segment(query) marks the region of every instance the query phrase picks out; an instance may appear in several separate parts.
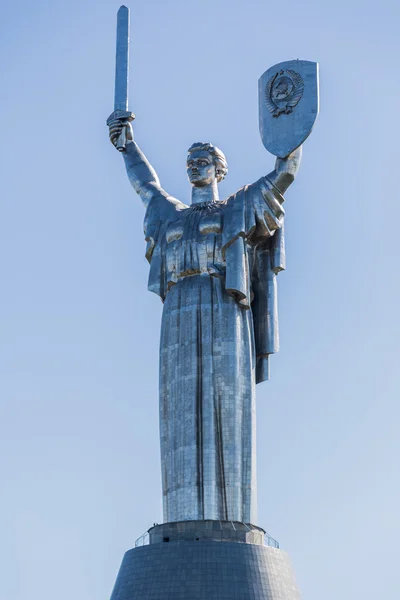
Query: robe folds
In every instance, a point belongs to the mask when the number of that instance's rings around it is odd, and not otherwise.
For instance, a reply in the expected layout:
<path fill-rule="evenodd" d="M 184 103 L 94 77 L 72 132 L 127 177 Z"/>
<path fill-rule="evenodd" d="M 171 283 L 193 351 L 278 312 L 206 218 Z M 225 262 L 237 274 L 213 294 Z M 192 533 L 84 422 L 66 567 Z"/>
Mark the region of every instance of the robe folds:
<path fill-rule="evenodd" d="M 268 178 L 263 177 L 255 183 L 244 187 L 226 200 L 188 206 L 173 198 L 161 194 L 152 198 L 146 212 L 144 228 L 147 245 L 146 256 L 150 264 L 148 289 L 159 295 L 164 302 L 160 346 L 160 430 L 164 518 L 165 522 L 195 519 L 214 519 L 256 522 L 255 431 L 255 384 L 268 379 L 268 356 L 279 350 L 276 274 L 285 268 L 282 195 Z"/>

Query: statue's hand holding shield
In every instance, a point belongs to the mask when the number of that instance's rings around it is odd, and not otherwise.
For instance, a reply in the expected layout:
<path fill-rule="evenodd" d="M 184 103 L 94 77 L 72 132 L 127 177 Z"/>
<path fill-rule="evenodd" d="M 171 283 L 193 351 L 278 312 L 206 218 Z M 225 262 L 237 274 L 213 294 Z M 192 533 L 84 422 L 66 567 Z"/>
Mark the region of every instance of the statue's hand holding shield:
<path fill-rule="evenodd" d="M 302 144 L 311 132 L 317 117 L 319 108 L 318 73 L 318 64 L 314 62 L 301 60 L 294 60 L 280 63 L 267 70 L 259 80 L 259 122 L 262 141 L 266 149 L 277 157 L 283 158 L 287 156 Z"/>

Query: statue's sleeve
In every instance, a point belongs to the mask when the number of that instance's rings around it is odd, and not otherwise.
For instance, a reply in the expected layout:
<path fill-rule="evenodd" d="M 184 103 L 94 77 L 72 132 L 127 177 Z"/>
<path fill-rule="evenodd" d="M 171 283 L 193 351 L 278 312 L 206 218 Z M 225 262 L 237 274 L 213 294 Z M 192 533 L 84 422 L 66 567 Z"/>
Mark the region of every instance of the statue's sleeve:
<path fill-rule="evenodd" d="M 269 379 L 269 356 L 279 350 L 278 314 L 277 309 L 277 273 L 285 268 L 285 255 L 283 226 L 284 220 L 283 197 L 280 192 L 267 178 L 263 177 L 252 185 L 246 186 L 227 200 L 223 232 L 223 250 L 226 262 L 226 291 L 235 297 L 243 308 L 252 308 L 255 338 L 256 358 L 256 383 Z"/>
<path fill-rule="evenodd" d="M 263 177 L 256 182 L 243 188 L 227 199 L 224 223 L 223 240 L 223 246 L 225 250 L 240 236 L 250 244 L 256 245 L 272 237 L 276 231 L 280 229 L 283 223 L 284 213 L 283 205 L 284 199 L 280 192 L 267 177 Z"/>
<path fill-rule="evenodd" d="M 245 217 L 246 237 L 249 242 L 253 244 L 257 244 L 271 238 L 282 227 L 284 215 L 283 203 L 284 199 L 281 193 L 267 177 L 262 177 L 257 182 L 245 187 Z"/>
<path fill-rule="evenodd" d="M 148 285 L 148 289 L 158 295 L 164 300 L 167 291 L 166 270 L 166 241 L 165 237 L 167 226 L 177 217 L 177 212 L 188 207 L 172 197 L 168 196 L 164 190 L 160 190 L 160 192 L 152 197 L 147 208 L 144 221 L 144 233 L 147 244 L 146 249 L 146 257 L 150 265 Z"/>

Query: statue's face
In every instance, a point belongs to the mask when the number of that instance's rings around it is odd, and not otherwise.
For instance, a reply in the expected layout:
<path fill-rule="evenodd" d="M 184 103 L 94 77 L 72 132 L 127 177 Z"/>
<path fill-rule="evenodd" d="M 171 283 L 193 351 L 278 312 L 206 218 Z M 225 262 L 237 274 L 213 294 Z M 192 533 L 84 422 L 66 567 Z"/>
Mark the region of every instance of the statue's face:
<path fill-rule="evenodd" d="M 204 150 L 194 150 L 189 156 L 187 163 L 187 170 L 189 181 L 193 186 L 200 187 L 211 184 L 216 178 L 216 169 L 211 154 Z"/>

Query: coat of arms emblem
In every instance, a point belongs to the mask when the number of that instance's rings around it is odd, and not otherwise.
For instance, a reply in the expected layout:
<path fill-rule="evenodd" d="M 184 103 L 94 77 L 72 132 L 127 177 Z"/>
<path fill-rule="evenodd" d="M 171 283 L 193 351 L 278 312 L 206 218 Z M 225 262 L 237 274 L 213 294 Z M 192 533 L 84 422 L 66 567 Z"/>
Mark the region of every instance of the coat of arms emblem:
<path fill-rule="evenodd" d="M 282 114 L 290 114 L 301 99 L 304 89 L 304 83 L 300 74 L 293 70 L 281 70 L 274 75 L 268 82 L 266 88 L 266 100 L 268 108 L 275 119 Z"/>
<path fill-rule="evenodd" d="M 303 143 L 310 133 L 313 127 L 318 114 L 319 103 L 318 92 L 318 66 L 315 62 L 300 60 L 293 60 L 280 63 L 267 70 L 261 77 L 259 81 L 259 110 L 261 138 L 266 149 L 275 155 L 283 158 Z"/>

